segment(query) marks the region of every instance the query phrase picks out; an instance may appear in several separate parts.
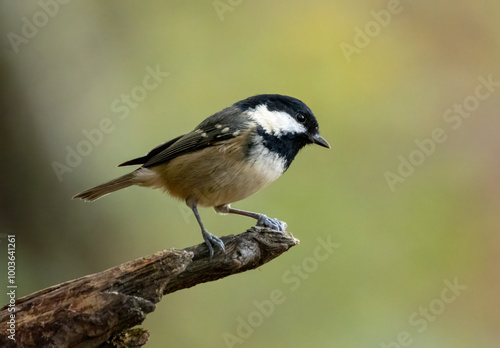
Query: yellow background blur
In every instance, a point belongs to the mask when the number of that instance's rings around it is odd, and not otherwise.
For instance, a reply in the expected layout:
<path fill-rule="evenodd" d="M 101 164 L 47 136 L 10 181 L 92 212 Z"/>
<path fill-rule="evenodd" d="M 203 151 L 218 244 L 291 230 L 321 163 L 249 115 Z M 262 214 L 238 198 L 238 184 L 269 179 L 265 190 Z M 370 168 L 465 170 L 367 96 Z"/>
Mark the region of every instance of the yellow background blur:
<path fill-rule="evenodd" d="M 184 204 L 153 190 L 130 188 L 90 204 L 70 200 L 74 194 L 128 172 L 115 165 L 143 154 L 156 145 L 193 129 L 202 119 L 243 98 L 260 93 L 285 93 L 305 101 L 318 118 L 321 133 L 332 145 L 332 150 L 309 146 L 301 152 L 287 173 L 269 188 L 233 206 L 281 218 L 302 243 L 262 268 L 166 296 L 142 325 L 152 333 L 147 347 L 498 347 L 500 342 L 499 131 L 500 85 L 500 2 L 491 1 L 288 1 L 70 1 L 43 0 L 39 2 L 2 2 L 0 25 L 2 40 L 0 96 L 1 103 L 0 240 L 0 267 L 6 269 L 6 234 L 16 234 L 18 296 L 168 248 L 182 248 L 203 242 L 196 222 Z M 245 231 L 254 221 L 241 217 L 215 215 L 211 209 L 202 209 L 202 217 L 209 230 L 219 236 Z M 331 254 L 316 255 L 322 240 L 338 244 Z M 155 87 L 143 88 L 144 78 L 154 70 L 158 70 Z M 80 160 L 67 158 L 69 150 L 85 153 Z M 269 306 L 274 290 L 283 294 L 279 302 Z M 56 176 L 55 163 L 67 166 L 68 171 Z M 121 96 L 132 95 L 128 105 Z M 94 134 L 92 145 L 85 134 Z M 104 121 L 106 132 L 97 131 Z"/>

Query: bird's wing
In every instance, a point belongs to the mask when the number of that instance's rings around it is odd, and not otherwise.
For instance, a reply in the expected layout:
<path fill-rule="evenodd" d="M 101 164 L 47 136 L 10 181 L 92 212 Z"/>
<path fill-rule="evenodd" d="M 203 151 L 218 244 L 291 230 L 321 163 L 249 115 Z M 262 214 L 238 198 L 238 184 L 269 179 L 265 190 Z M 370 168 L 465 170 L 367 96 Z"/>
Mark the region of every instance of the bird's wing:
<path fill-rule="evenodd" d="M 221 133 L 221 128 L 206 128 L 204 129 L 197 129 L 181 137 L 171 145 L 160 152 L 151 157 L 144 163 L 144 167 L 151 167 L 165 163 L 181 155 L 201 150 L 205 148 L 213 145 L 222 141 L 236 137 L 231 133 Z"/>
<path fill-rule="evenodd" d="M 133 164 L 143 164 L 143 167 L 153 167 L 167 162 L 181 155 L 201 150 L 205 148 L 236 137 L 241 136 L 242 131 L 247 125 L 245 117 L 241 115 L 239 108 L 232 106 L 221 111 L 211 116 L 198 125 L 195 130 L 191 132 L 158 146 L 149 152 L 146 156 L 126 162 L 122 165 Z"/>
<path fill-rule="evenodd" d="M 175 138 L 169 141 L 159 145 L 154 148 L 150 151 L 144 156 L 133 159 L 125 162 L 119 165 L 117 166 L 120 166 L 137 165 L 146 163 L 147 161 L 157 154 L 163 151 L 169 147 L 182 137 L 183 135 L 180 136 Z"/>

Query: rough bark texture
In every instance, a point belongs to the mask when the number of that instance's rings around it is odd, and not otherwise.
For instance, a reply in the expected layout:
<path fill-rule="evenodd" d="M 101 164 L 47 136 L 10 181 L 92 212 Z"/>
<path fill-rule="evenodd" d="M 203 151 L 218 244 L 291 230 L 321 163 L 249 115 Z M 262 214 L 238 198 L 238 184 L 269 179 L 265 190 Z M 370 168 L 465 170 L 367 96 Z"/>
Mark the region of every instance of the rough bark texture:
<path fill-rule="evenodd" d="M 155 310 L 155 304 L 159 302 L 163 295 L 201 283 L 216 280 L 234 274 L 256 268 L 280 255 L 299 242 L 290 234 L 255 227 L 237 236 L 232 235 L 221 238 L 227 247 L 225 252 L 218 251 L 211 259 L 205 245 L 201 244 L 181 250 L 166 250 L 153 255 L 127 262 L 99 273 L 86 276 L 50 287 L 16 300 L 16 310 L 15 341 L 10 340 L 6 333 L 10 314 L 6 306 L 0 310 L 0 347 L 140 347 L 145 344 L 150 334 L 142 328 L 131 328 L 143 322 L 147 314 Z"/>

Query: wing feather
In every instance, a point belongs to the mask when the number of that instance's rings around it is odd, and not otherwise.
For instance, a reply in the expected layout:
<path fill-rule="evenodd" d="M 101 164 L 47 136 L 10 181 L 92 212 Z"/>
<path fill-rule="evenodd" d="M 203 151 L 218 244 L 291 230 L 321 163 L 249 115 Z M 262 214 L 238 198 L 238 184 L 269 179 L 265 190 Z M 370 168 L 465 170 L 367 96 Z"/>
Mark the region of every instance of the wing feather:
<path fill-rule="evenodd" d="M 123 163 L 119 166 L 138 164 L 143 164 L 143 167 L 153 167 L 167 162 L 181 155 L 201 150 L 205 148 L 239 136 L 248 124 L 245 116 L 241 114 L 241 109 L 233 105 L 209 117 L 199 124 L 194 131 L 188 133 L 178 137 L 156 147 L 146 155 Z"/>
<path fill-rule="evenodd" d="M 220 128 L 216 128 L 210 127 L 211 128 L 199 129 L 188 133 L 181 137 L 174 143 L 160 152 L 151 157 L 144 163 L 144 167 L 151 167 L 165 163 L 181 155 L 200 150 L 218 143 L 235 137 L 232 133 L 228 133 L 220 134 Z"/>
<path fill-rule="evenodd" d="M 144 156 L 133 159 L 125 162 L 117 166 L 119 166 L 119 167 L 123 166 L 134 165 L 143 164 L 145 163 L 154 156 L 159 153 L 165 150 L 182 137 L 183 136 L 178 136 L 178 137 L 157 146 L 150 151 Z"/>

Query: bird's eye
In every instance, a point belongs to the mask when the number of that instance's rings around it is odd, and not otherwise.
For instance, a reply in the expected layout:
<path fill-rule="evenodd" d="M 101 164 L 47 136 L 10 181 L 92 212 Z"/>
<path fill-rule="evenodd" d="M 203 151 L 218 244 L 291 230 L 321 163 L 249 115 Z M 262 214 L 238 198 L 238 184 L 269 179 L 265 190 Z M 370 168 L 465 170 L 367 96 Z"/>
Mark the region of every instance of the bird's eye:
<path fill-rule="evenodd" d="M 298 113 L 300 114 L 297 114 L 296 118 L 298 122 L 302 123 L 305 122 L 306 117 L 305 116 L 305 115 Z"/>

